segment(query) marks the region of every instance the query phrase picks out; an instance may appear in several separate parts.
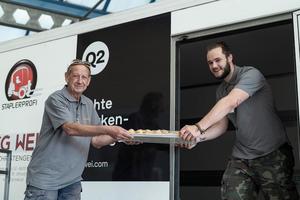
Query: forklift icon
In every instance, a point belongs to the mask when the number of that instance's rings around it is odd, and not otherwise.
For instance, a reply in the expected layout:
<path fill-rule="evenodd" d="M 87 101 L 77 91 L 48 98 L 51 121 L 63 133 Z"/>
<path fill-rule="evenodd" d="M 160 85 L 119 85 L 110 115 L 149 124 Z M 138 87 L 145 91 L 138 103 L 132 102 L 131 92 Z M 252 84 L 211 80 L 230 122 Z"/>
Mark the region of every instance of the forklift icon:
<path fill-rule="evenodd" d="M 19 99 L 23 99 L 25 97 L 30 97 L 33 91 L 34 90 L 31 90 L 33 75 L 33 73 L 31 67 L 25 64 L 24 64 L 14 69 L 16 70 L 12 73 L 10 81 L 9 86 L 7 93 L 9 97 L 12 97 L 13 95 L 19 98 Z"/>

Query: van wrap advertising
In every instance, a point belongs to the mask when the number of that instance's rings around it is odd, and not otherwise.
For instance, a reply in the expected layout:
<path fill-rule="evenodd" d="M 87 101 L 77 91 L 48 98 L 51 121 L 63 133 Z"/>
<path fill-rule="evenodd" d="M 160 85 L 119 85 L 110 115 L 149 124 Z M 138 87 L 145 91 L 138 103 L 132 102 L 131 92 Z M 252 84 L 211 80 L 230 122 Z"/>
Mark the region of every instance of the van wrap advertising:
<path fill-rule="evenodd" d="M 92 63 L 92 70 L 99 71 L 93 75 L 90 85 L 85 94 L 91 98 L 101 120 L 104 125 L 118 125 L 128 129 L 169 129 L 169 121 L 170 65 L 170 50 L 169 37 L 170 33 L 169 14 L 154 17 L 123 24 L 79 35 L 78 36 L 78 43 L 77 56 Z M 91 147 L 88 163 L 83 175 L 84 180 L 89 181 L 169 181 L 169 145 L 146 144 L 131 146 L 124 145 L 123 143 L 116 143 L 113 148 L 108 146 L 98 150 Z M 96 167 L 95 163 L 100 163 Z"/>
<path fill-rule="evenodd" d="M 24 59 L 19 61 L 11 68 L 11 69 L 6 79 L 5 88 L 6 96 L 8 101 L 21 99 L 25 98 L 29 98 L 33 93 L 36 86 L 37 78 L 37 74 L 35 66 L 30 60 Z"/>
<path fill-rule="evenodd" d="M 85 94 L 91 98 L 101 120 L 104 125 L 118 125 L 128 129 L 169 129 L 170 108 L 169 104 L 170 94 L 170 14 L 165 14 L 115 26 L 78 35 L 77 57 L 92 63 L 92 80 Z M 88 161 L 83 176 L 84 182 L 83 189 L 93 193 L 98 193 L 99 188 L 103 188 L 103 183 L 112 183 L 112 187 L 121 181 L 123 185 L 117 188 L 125 188 L 129 191 L 133 189 L 129 185 L 141 182 L 146 183 L 155 182 L 156 188 L 151 188 L 147 184 L 139 186 L 139 191 L 134 190 L 135 197 L 127 193 L 116 193 L 113 198 L 110 193 L 110 199 L 147 199 L 144 194 L 148 192 L 163 194 L 155 199 L 169 199 L 168 193 L 169 189 L 169 146 L 160 144 L 125 145 L 124 143 L 117 143 L 97 150 L 91 146 Z M 101 195 L 109 191 L 101 190 Z M 149 198 L 153 199 L 153 194 Z"/>
<path fill-rule="evenodd" d="M 36 106 L 38 102 L 36 98 L 31 98 L 36 89 L 37 76 L 37 72 L 34 63 L 27 59 L 22 59 L 13 65 L 6 78 L 5 87 L 5 92 L 8 103 L 1 104 L 1 110 L 10 109 L 14 109 L 31 106 Z M 35 93 L 35 97 L 39 95 L 38 93 Z M 23 100 L 21 101 L 15 101 L 17 100 Z"/>
<path fill-rule="evenodd" d="M 0 98 L 0 116 L 1 120 L 0 133 L 0 149 L 8 149 L 13 152 L 12 163 L 12 174 L 10 186 L 10 200 L 18 200 L 24 198 L 26 171 L 33 150 L 38 139 L 44 107 L 44 102 L 51 93 L 62 88 L 65 83 L 64 74 L 70 61 L 77 58 L 88 61 L 92 64 L 92 80 L 85 93 L 93 102 L 103 125 L 118 125 L 128 129 L 169 129 L 170 107 L 169 103 L 170 95 L 170 13 L 134 21 L 78 35 L 55 40 L 5 52 L 0 53 L 0 72 L 1 87 Z M 118 141 L 115 144 L 98 149 L 91 148 L 83 175 L 83 185 L 82 200 L 93 200 L 98 193 L 104 199 L 124 199 L 137 200 L 142 199 L 147 200 L 145 193 L 151 199 L 164 200 L 169 198 L 169 146 L 157 144 L 126 145 Z M 5 166 L 6 160 L 5 154 L 0 154 L 0 167 Z M 121 193 L 112 192 L 116 187 L 123 188 Z M 4 182 L 0 181 L 0 194 Z M 134 199 L 131 194 L 135 192 Z"/>
<path fill-rule="evenodd" d="M 76 55 L 77 37 L 74 36 L 66 38 L 52 41 L 0 53 L 0 117 L 1 121 L 0 132 L 0 148 L 6 150 L 12 150 L 11 174 L 9 200 L 19 200 L 24 198 L 24 193 L 26 185 L 26 173 L 27 167 L 39 136 L 40 129 L 44 107 L 44 103 L 47 97 L 53 92 L 63 87 L 65 83 L 64 78 L 64 73 L 69 63 Z M 5 169 L 7 159 L 6 154 L 0 152 L 0 170 Z M 4 188 L 4 175 L 0 175 L 0 199 L 2 199 Z M 64 52 L 63 55 L 60 51 Z"/>

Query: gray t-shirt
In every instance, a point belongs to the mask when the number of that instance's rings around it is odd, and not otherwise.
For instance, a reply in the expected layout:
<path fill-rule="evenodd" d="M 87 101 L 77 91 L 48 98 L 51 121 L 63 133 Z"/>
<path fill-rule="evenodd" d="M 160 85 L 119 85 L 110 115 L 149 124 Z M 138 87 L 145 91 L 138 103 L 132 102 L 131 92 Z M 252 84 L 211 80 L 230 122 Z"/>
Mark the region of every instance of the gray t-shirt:
<path fill-rule="evenodd" d="M 232 77 L 229 83 L 223 81 L 217 90 L 217 100 L 218 100 L 225 96 L 234 88 L 238 88 L 248 93 L 250 97 L 236 108 L 233 112 L 229 113 L 228 117 L 235 127 L 236 129 L 236 140 L 233 149 L 232 156 L 237 158 L 252 159 L 263 156 L 275 150 L 284 143 L 287 142 L 287 136 L 283 125 L 276 113 L 271 89 L 264 77 L 257 69 L 248 66 L 240 67 L 236 66 Z"/>
<path fill-rule="evenodd" d="M 78 122 L 82 124 L 86 124 L 95 125 L 100 124 L 100 120 L 91 100 L 83 95 L 82 95 L 79 103 L 72 95 L 70 95 L 65 86 L 63 89 L 55 92 L 49 96 L 45 103 L 45 109 L 40 134 L 30 162 L 27 171 L 27 184 L 43 189 L 50 190 L 56 190 L 82 180 L 81 175 L 84 169 L 88 155 L 91 138 L 92 137 L 69 136 L 63 131 L 62 126 L 65 122 Z"/>

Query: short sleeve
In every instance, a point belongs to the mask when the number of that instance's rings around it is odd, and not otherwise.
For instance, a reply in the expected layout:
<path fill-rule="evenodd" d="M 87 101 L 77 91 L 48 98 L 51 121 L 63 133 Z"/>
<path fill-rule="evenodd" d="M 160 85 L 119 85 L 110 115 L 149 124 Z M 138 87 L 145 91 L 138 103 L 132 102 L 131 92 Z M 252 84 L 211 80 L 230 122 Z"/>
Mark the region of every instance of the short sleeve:
<path fill-rule="evenodd" d="M 58 95 L 53 96 L 51 95 L 47 100 L 45 104 L 45 111 L 47 114 L 54 129 L 56 129 L 66 122 L 72 122 L 73 120 L 71 111 L 68 108 L 66 100 L 65 100 L 61 97 Z"/>
<path fill-rule="evenodd" d="M 240 79 L 234 88 L 238 88 L 246 92 L 251 96 L 257 92 L 259 90 L 265 85 L 265 79 L 261 72 L 254 68 L 251 68 L 249 69 L 243 73 L 242 74 Z"/>
<path fill-rule="evenodd" d="M 102 125 L 102 123 L 100 119 L 96 110 L 92 107 L 92 112 L 91 119 L 92 125 Z"/>

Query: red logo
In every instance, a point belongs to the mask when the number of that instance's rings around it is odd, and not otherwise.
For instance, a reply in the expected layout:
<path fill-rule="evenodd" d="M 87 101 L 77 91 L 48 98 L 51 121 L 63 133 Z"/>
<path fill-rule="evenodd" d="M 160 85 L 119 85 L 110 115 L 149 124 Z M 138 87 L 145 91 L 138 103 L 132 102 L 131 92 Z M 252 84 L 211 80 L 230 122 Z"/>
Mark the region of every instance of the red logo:
<path fill-rule="evenodd" d="M 6 93 L 7 100 L 9 101 L 14 100 L 18 100 L 22 99 L 29 98 L 33 95 L 36 85 L 37 79 L 37 73 L 36 69 L 34 65 L 30 60 L 24 59 L 19 61 L 12 67 L 6 79 L 5 89 Z"/>

